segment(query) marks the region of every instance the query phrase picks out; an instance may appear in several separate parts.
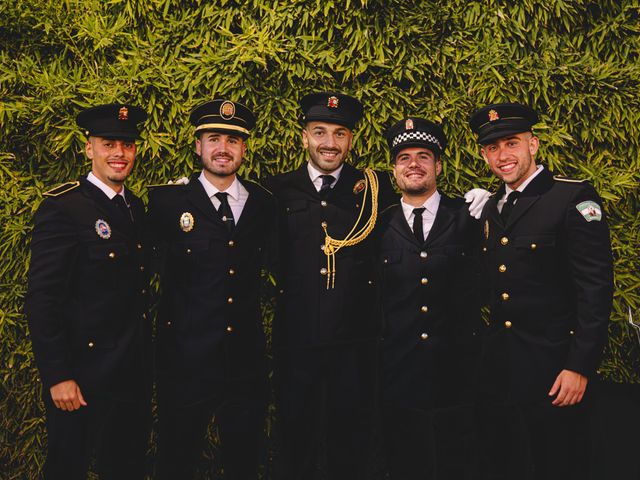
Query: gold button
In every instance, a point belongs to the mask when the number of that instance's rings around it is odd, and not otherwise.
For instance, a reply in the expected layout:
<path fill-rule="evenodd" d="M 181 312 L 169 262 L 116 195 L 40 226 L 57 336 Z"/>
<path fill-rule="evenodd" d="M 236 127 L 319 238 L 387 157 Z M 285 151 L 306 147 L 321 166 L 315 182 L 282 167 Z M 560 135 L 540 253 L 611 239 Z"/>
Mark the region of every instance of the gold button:
<path fill-rule="evenodd" d="M 166 324 L 167 326 L 171 326 L 172 322 L 171 324 L 171 321 L 167 321 Z"/>
<path fill-rule="evenodd" d="M 428 283 L 428 279 L 426 277 L 422 277 L 424 278 L 421 278 L 421 283 L 422 285 L 426 285 Z"/>
<path fill-rule="evenodd" d="M 427 256 L 427 252 L 425 251 L 421 251 L 420 253 L 420 257 L 422 258 L 426 258 Z"/>
<path fill-rule="evenodd" d="M 141 292 L 141 294 L 144 294 L 142 295 L 146 294 L 147 290 L 146 292 L 146 289 L 142 289 Z"/>
<path fill-rule="evenodd" d="M 420 309 L 422 313 L 427 313 L 428 311 L 428 307 L 426 306 L 422 306 Z"/>
<path fill-rule="evenodd" d="M 233 332 L 233 327 L 231 326 L 227 326 L 226 331 L 230 333 Z"/>
<path fill-rule="evenodd" d="M 383 261 L 384 264 L 387 264 L 388 263 L 388 259 L 385 258 Z"/>
<path fill-rule="evenodd" d="M 229 269 L 229 275 L 233 275 L 235 274 L 235 270 L 233 269 Z"/>
<path fill-rule="evenodd" d="M 327 202 L 323 200 L 320 202 L 322 207 L 326 207 L 327 206 Z"/>
<path fill-rule="evenodd" d="M 502 299 L 503 300 L 505 301 L 509 300 L 510 297 L 508 293 L 507 294 L 506 292 L 501 295 Z"/>
<path fill-rule="evenodd" d="M 503 265 L 500 265 L 498 269 L 500 271 L 498 272 L 504 273 L 507 269 L 506 265 L 502 264 Z"/>
<path fill-rule="evenodd" d="M 139 243 L 138 242 L 137 247 L 138 249 L 142 249 L 142 245 Z"/>
<path fill-rule="evenodd" d="M 109 258 L 114 259 L 116 256 L 115 252 L 111 252 L 108 254 Z"/>
<path fill-rule="evenodd" d="M 93 348 L 94 346 L 94 344 L 91 340 L 88 344 L 88 345 L 89 348 Z"/>
<path fill-rule="evenodd" d="M 570 330 L 569 333 L 570 335 L 574 335 L 576 333 L 572 330 Z"/>
<path fill-rule="evenodd" d="M 530 246 L 531 250 L 535 250 L 537 248 L 537 244 L 533 243 Z"/>
<path fill-rule="evenodd" d="M 500 243 L 503 245 L 507 245 L 509 243 L 509 239 L 507 237 L 503 237 L 500 239 Z"/>
<path fill-rule="evenodd" d="M 322 275 L 327 275 L 328 270 L 326 269 L 328 268 L 321 268 L 320 273 Z"/>
<path fill-rule="evenodd" d="M 420 337 L 423 340 L 429 339 L 427 338 L 429 337 L 427 333 L 422 333 Z"/>
<path fill-rule="evenodd" d="M 140 269 L 141 273 L 142 272 L 146 269 L 145 268 L 142 264 L 139 269 Z"/>
<path fill-rule="evenodd" d="M 368 285 L 373 285 L 373 281 L 372 280 L 368 280 Z"/>
<path fill-rule="evenodd" d="M 324 221 L 322 222 L 321 223 L 321 227 L 325 228 L 327 227 L 327 223 L 328 222 Z"/>
<path fill-rule="evenodd" d="M 326 250 L 325 249 L 325 245 L 324 244 L 320 245 L 321 252 L 322 251 Z"/>
<path fill-rule="evenodd" d="M 193 251 L 189 248 L 186 249 L 186 254 L 191 254 L 192 252 Z"/>
<path fill-rule="evenodd" d="M 229 240 L 228 245 L 229 247 L 233 247 L 235 244 L 236 243 L 232 240 Z"/>
<path fill-rule="evenodd" d="M 227 300 L 228 305 L 229 304 L 232 304 L 234 300 L 233 301 L 233 297 L 229 297 Z"/>
<path fill-rule="evenodd" d="M 279 292 L 280 294 L 284 294 L 284 289 L 280 289 Z"/>
<path fill-rule="evenodd" d="M 482 250 L 483 252 L 487 252 L 487 247 L 483 247 Z"/>
<path fill-rule="evenodd" d="M 142 318 L 144 319 L 148 318 L 147 317 L 146 313 L 143 313 Z"/>
<path fill-rule="evenodd" d="M 512 322 L 510 321 L 505 321 L 504 324 L 507 329 L 512 327 Z"/>

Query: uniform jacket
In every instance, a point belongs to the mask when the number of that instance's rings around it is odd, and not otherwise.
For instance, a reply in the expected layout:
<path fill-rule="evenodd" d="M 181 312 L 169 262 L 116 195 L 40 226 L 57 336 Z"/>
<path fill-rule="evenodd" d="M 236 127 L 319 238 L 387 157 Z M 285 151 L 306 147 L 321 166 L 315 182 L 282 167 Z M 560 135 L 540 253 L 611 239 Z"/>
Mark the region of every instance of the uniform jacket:
<path fill-rule="evenodd" d="M 382 212 L 377 233 L 378 242 L 377 257 L 380 275 L 380 286 L 384 317 L 384 327 L 382 358 L 383 372 L 382 391 L 384 403 L 414 408 L 429 408 L 452 400 L 461 394 L 461 386 L 469 387 L 469 362 L 474 360 L 480 319 L 480 299 L 477 292 L 474 239 L 477 235 L 479 222 L 469 215 L 467 206 L 463 199 L 452 199 L 442 195 L 433 226 L 423 244 L 418 243 L 399 203 Z M 460 374 L 465 375 L 466 381 L 462 381 Z"/>
<path fill-rule="evenodd" d="M 589 377 L 593 375 L 599 363 L 607 335 L 607 328 L 612 302 L 613 281 L 611 247 L 606 219 L 587 221 L 577 208 L 582 202 L 591 201 L 602 207 L 601 200 L 592 186 L 585 182 L 559 179 L 546 169 L 532 180 L 516 202 L 506 225 L 501 220 L 496 205 L 504 190 L 490 199 L 483 212 L 483 253 L 490 310 L 490 321 L 485 334 L 479 384 L 481 397 L 519 402 L 533 402 L 548 401 L 547 394 L 561 370 L 568 369 Z"/>
<path fill-rule="evenodd" d="M 265 373 L 265 343 L 260 306 L 261 270 L 267 262 L 268 251 L 272 248 L 275 225 L 275 202 L 269 192 L 252 182 L 241 180 L 249 195 L 232 234 L 228 232 L 197 176 L 193 175 L 188 185 L 168 185 L 150 189 L 149 212 L 151 235 L 162 254 L 161 293 L 157 322 L 157 341 L 156 358 L 159 380 L 168 379 L 163 385 L 186 401 L 201 399 L 212 393 L 220 381 L 248 379 Z M 186 213 L 192 216 L 192 228 L 183 228 L 181 219 Z"/>
<path fill-rule="evenodd" d="M 364 178 L 363 172 L 345 163 L 334 187 L 324 196 L 317 192 L 309 177 L 306 163 L 296 170 L 267 179 L 266 185 L 278 199 L 280 224 L 280 296 L 274 328 L 274 345 L 278 348 L 312 347 L 345 344 L 359 340 L 375 338 L 379 333 L 381 324 L 376 299 L 374 256 L 371 236 L 355 246 L 343 248 L 336 253 L 336 271 L 334 288 L 327 288 L 327 258 L 323 251 L 325 236 L 322 225 L 324 221 L 330 236 L 337 239 L 344 239 L 356 222 L 363 202 L 364 194 L 357 186 Z M 379 173 L 379 211 L 394 202 L 395 198 L 388 175 Z M 366 208 L 360 226 L 369 218 L 370 208 Z"/>
<path fill-rule="evenodd" d="M 135 220 L 132 224 L 125 213 L 97 187 L 81 177 L 78 187 L 72 188 L 67 184 L 51 191 L 38 208 L 35 216 L 31 247 L 32 251 L 25 308 L 36 360 L 44 386 L 43 394 L 47 395 L 50 387 L 64 380 L 75 379 L 83 392 L 121 395 L 128 397 L 146 394 L 150 383 L 150 353 L 151 327 L 147 311 L 148 270 L 145 258 L 147 249 L 143 237 L 145 215 L 143 203 L 128 189 L 125 194 Z M 104 220 L 101 231 L 97 223 Z"/>

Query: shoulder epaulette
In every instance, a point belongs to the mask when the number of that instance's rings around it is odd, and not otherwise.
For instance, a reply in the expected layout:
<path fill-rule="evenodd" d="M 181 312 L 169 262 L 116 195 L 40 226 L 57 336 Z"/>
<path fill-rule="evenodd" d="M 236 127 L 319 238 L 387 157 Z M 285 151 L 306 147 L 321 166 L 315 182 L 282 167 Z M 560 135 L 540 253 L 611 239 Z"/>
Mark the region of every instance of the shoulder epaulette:
<path fill-rule="evenodd" d="M 67 182 L 60 185 L 44 193 L 44 196 L 55 197 L 59 196 L 72 190 L 76 188 L 80 185 L 80 181 L 74 181 L 72 182 Z"/>
<path fill-rule="evenodd" d="M 163 184 L 156 184 L 148 185 L 147 188 L 170 187 L 181 186 L 185 186 L 188 184 L 180 183 L 165 183 Z"/>
<path fill-rule="evenodd" d="M 587 181 L 586 179 L 574 179 L 562 176 L 554 175 L 553 178 L 557 181 L 569 183 L 583 183 Z"/>
<path fill-rule="evenodd" d="M 242 178 L 243 182 L 250 183 L 260 188 L 266 192 L 270 195 L 273 196 L 273 193 L 268 189 L 261 184 L 257 182 L 250 180 L 243 179 Z"/>
<path fill-rule="evenodd" d="M 387 206 L 386 208 L 379 212 L 379 215 L 381 215 L 388 211 L 389 210 L 394 207 L 401 205 L 398 203 Z"/>

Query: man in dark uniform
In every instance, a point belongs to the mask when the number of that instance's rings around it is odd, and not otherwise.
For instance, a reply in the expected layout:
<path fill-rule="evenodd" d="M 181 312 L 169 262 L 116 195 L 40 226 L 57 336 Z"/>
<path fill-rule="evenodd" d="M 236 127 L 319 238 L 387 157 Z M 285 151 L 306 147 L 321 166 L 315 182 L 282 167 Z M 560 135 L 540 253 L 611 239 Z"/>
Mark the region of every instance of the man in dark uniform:
<path fill-rule="evenodd" d="M 612 260 L 609 233 L 600 197 L 588 182 L 559 177 L 534 161 L 540 143 L 530 130 L 538 120 L 537 113 L 525 105 L 506 103 L 486 106 L 470 117 L 471 128 L 477 134 L 482 154 L 492 171 L 504 183 L 485 207 L 482 220 L 484 231 L 482 246 L 489 291 L 490 320 L 484 336 L 478 387 L 479 413 L 488 478 L 553 479 L 588 478 L 589 443 L 587 414 L 590 402 L 590 385 L 605 345 L 612 298 Z"/>
<path fill-rule="evenodd" d="M 89 175 L 50 190 L 35 215 L 28 289 L 25 307 L 36 361 L 42 378 L 49 449 L 43 475 L 48 479 L 85 479 L 91 455 L 94 448 L 101 479 L 143 479 L 150 422 L 150 394 L 151 390 L 150 349 L 151 331 L 147 310 L 148 274 L 145 261 L 146 246 L 143 241 L 144 205 L 124 184 L 134 165 L 138 132 L 136 124 L 146 120 L 147 114 L 137 106 L 110 104 L 91 108 L 80 113 L 76 122 L 87 134 L 86 153 L 93 165 Z"/>
<path fill-rule="evenodd" d="M 442 170 L 441 157 L 448 142 L 440 126 L 426 119 L 408 117 L 393 125 L 385 135 L 390 148 L 394 176 L 402 194 L 400 202 L 381 213 L 376 233 L 378 245 L 377 255 L 380 272 L 380 287 L 385 324 L 382 346 L 382 368 L 381 389 L 384 444 L 391 480 L 404 480 L 438 478 L 463 479 L 470 469 L 473 431 L 469 367 L 477 360 L 478 344 L 475 334 L 480 325 L 480 304 L 477 294 L 477 270 L 473 260 L 477 250 L 474 244 L 480 230 L 478 220 L 471 216 L 464 199 L 451 199 L 437 191 L 437 178 Z"/>
<path fill-rule="evenodd" d="M 245 105 L 218 98 L 200 105 L 189 116 L 196 133 L 195 149 L 202 162 L 202 172 L 192 175 L 187 185 L 171 184 L 151 189 L 149 207 L 152 237 L 165 257 L 161 271 L 161 296 L 157 324 L 157 376 L 159 411 L 159 439 L 157 473 L 159 479 L 193 479 L 209 422 L 215 416 L 221 442 L 221 457 L 225 479 L 256 479 L 260 442 L 267 396 L 265 346 L 260 307 L 261 269 L 267 264 L 275 230 L 275 204 L 271 194 L 255 183 L 241 179 L 236 174 L 242 164 L 250 131 L 255 125 L 254 115 Z"/>
<path fill-rule="evenodd" d="M 280 440 L 277 472 L 282 479 L 313 480 L 322 468 L 327 478 L 356 480 L 365 477 L 370 447 L 371 417 L 374 399 L 376 351 L 381 322 L 376 297 L 374 262 L 370 232 L 379 208 L 385 208 L 396 199 L 388 176 L 359 170 L 345 162 L 352 146 L 353 128 L 362 115 L 362 106 L 358 100 L 340 93 L 318 93 L 305 96 L 301 103 L 303 114 L 302 142 L 309 155 L 309 161 L 296 170 L 269 179 L 266 184 L 278 199 L 280 210 L 280 298 L 274 326 L 274 344 L 276 360 L 276 403 Z"/>

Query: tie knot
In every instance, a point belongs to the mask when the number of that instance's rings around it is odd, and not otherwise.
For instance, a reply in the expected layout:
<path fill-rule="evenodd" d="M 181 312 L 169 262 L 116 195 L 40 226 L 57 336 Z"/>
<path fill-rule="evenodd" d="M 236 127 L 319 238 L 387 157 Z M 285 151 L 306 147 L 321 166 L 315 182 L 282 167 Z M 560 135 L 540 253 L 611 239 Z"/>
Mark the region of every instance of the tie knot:
<path fill-rule="evenodd" d="M 413 214 L 416 216 L 421 216 L 422 214 L 426 209 L 425 207 L 421 207 L 419 208 L 414 208 L 413 210 Z"/>
<path fill-rule="evenodd" d="M 321 175 L 322 181 L 322 188 L 328 188 L 332 185 L 336 178 L 331 175 Z"/>
<path fill-rule="evenodd" d="M 512 204 L 514 204 L 518 197 L 520 196 L 521 192 L 516 190 L 510 192 L 507 198 L 506 202 Z"/>
<path fill-rule="evenodd" d="M 228 192 L 218 192 L 216 193 L 215 194 L 216 198 L 222 202 L 228 201 L 227 200 Z"/>

